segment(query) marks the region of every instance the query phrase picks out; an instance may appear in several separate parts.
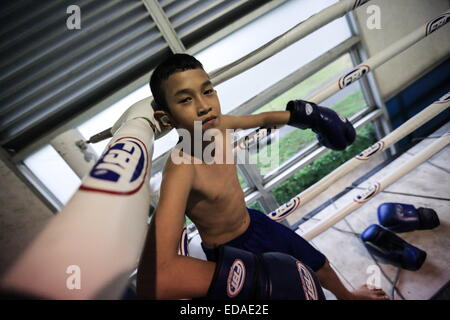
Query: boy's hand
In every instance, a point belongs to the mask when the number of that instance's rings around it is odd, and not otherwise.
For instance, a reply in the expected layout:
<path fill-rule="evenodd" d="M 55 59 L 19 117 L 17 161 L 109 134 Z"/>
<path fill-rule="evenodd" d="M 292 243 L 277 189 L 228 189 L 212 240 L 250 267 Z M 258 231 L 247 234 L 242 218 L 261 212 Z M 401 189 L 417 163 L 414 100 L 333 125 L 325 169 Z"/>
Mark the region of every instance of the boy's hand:
<path fill-rule="evenodd" d="M 356 135 L 355 129 L 349 120 L 341 116 L 331 109 L 318 106 L 315 103 L 302 100 L 292 100 L 287 103 L 286 110 L 291 112 L 288 124 L 289 125 L 302 129 L 311 129 L 315 132 L 320 143 L 326 147 L 335 150 L 343 150 L 354 142 Z"/>

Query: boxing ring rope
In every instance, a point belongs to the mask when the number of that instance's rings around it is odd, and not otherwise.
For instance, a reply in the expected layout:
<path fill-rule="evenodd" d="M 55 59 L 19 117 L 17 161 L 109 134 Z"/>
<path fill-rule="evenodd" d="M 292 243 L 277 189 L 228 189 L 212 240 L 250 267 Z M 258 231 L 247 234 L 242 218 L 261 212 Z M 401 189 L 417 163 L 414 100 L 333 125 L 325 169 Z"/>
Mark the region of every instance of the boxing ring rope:
<path fill-rule="evenodd" d="M 301 234 L 308 241 L 320 234 L 351 213 L 373 198 L 384 189 L 421 164 L 450 143 L 450 132 L 448 132 L 417 154 L 413 156 L 410 161 L 379 181 L 374 183 L 365 191 L 357 195 L 342 208 L 336 212 L 322 220 L 318 223 L 308 230 Z"/>
<path fill-rule="evenodd" d="M 311 97 L 304 99 L 318 104 L 349 85 L 358 80 L 366 74 L 383 64 L 396 55 L 402 52 L 440 28 L 448 23 L 450 19 L 450 10 L 449 10 L 436 17 L 427 23 L 421 26 L 411 33 L 369 59 L 355 67 L 350 71 L 345 73 L 332 82 L 318 93 Z M 258 129 L 238 139 L 237 144 L 233 151 L 236 152 L 240 149 L 249 148 L 249 144 L 253 142 L 258 141 L 270 134 L 264 133 L 263 130 Z M 271 217 L 277 220 L 281 219 L 280 214 L 271 212 Z M 285 205 L 278 207 L 274 212 L 282 209 Z M 302 204 L 307 203 L 303 199 Z M 250 143 L 246 143 L 248 140 Z"/>
<path fill-rule="evenodd" d="M 355 67 L 350 71 L 343 74 L 319 92 L 313 96 L 304 99 L 318 104 L 325 100 L 334 94 L 358 80 L 366 74 L 373 70 L 426 37 L 446 24 L 450 21 L 450 10 L 448 10 L 418 28 L 417 29 L 364 62 Z M 254 131 L 239 139 L 241 140 L 247 137 L 252 137 L 253 135 L 257 137 L 262 136 L 258 132 Z M 238 145 L 242 143 L 239 140 Z"/>
<path fill-rule="evenodd" d="M 382 51 L 354 68 L 350 72 L 346 73 L 331 83 L 319 93 L 305 100 L 319 103 L 359 79 L 367 73 L 408 48 L 419 41 L 446 24 L 450 19 L 450 10 L 448 10 L 417 29 L 397 42 Z M 292 213 L 302 205 L 306 203 L 319 193 L 325 189 L 332 183 L 355 167 L 358 160 L 352 159 L 343 165 L 342 169 L 339 168 L 321 180 L 325 182 L 319 182 L 298 195 L 269 214 L 270 217 L 275 220 L 282 220 Z M 446 103 L 434 103 L 438 106 L 426 108 L 430 111 L 421 112 L 419 118 L 407 125 L 408 122 L 396 130 L 395 135 L 389 135 L 385 138 L 390 137 L 387 141 L 380 140 L 379 142 L 363 152 L 364 153 L 376 152 L 377 148 L 382 150 L 387 147 L 386 142 L 390 145 L 396 142 L 411 132 L 420 125 L 431 119 L 448 107 L 448 102 Z M 257 140 L 261 135 L 258 131 L 254 131 L 247 136 L 255 136 Z M 334 174 L 338 174 L 334 179 L 330 176 Z M 386 144 L 382 146 L 376 145 L 382 143 Z M 397 131 L 401 127 L 402 131 Z M 241 142 L 238 147 L 243 144 Z M 351 161 L 351 164 L 346 164 Z M 314 191 L 315 187 L 318 190 Z"/>
<path fill-rule="evenodd" d="M 334 182 L 358 166 L 364 161 L 372 159 L 374 155 L 395 143 L 446 109 L 450 106 L 449 93 L 437 101 L 382 139 L 358 155 L 348 161 L 322 179 L 318 182 L 301 193 L 269 214 L 269 217 L 276 221 L 280 221 L 295 212 L 301 214 L 300 218 L 308 213 L 299 213 L 299 208 L 330 186 Z M 450 19 L 450 10 L 447 11 L 421 26 L 411 33 L 374 56 L 355 67 L 332 82 L 321 92 L 306 100 L 319 103 L 358 80 L 363 76 L 413 45 L 448 23 Z M 236 143 L 236 147 L 232 150 L 235 154 L 238 149 L 249 148 L 251 143 L 262 139 L 270 135 L 270 129 L 266 130 L 258 129 L 242 137 Z M 187 235 L 184 231 L 180 244 L 180 248 L 185 247 L 185 241 L 187 241 Z M 225 70 L 225 67 L 219 70 Z M 229 66 L 230 70 L 233 68 Z"/>
<path fill-rule="evenodd" d="M 301 22 L 291 29 L 248 54 L 233 62 L 220 68 L 215 70 L 210 73 L 211 80 L 215 86 L 249 69 L 279 52 L 299 40 L 303 38 L 329 23 L 370 1 L 371 0 L 343 0 L 322 10 L 316 14 Z"/>
<path fill-rule="evenodd" d="M 450 19 L 450 10 L 447 11 L 428 22 L 382 51 L 359 65 L 352 70 L 324 89 L 317 94 L 310 98 L 310 101 L 317 103 L 323 101 L 338 91 L 349 85 L 360 78 L 364 75 L 387 61 L 426 37 L 443 26 L 447 24 Z"/>
<path fill-rule="evenodd" d="M 294 213 L 298 214 L 299 219 L 305 216 L 308 212 L 300 212 L 300 208 L 306 203 L 328 188 L 330 185 L 366 161 L 374 158 L 375 155 L 378 154 L 406 136 L 445 110 L 450 106 L 450 91 L 439 100 L 430 105 L 419 113 L 386 136 L 371 146 L 343 164 L 314 184 L 268 215 L 274 220 L 279 221 Z"/>

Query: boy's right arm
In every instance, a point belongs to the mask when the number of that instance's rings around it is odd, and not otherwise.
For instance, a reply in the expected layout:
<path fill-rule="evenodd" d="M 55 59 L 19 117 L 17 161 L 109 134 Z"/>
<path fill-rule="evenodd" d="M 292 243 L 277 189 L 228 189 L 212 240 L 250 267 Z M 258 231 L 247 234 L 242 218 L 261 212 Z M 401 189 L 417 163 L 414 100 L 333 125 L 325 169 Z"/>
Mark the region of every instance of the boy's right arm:
<path fill-rule="evenodd" d="M 185 221 L 184 215 L 188 196 L 191 189 L 194 177 L 193 167 L 189 164 L 175 165 L 169 159 L 167 168 L 165 170 L 161 186 L 161 196 L 147 235 L 146 243 L 142 254 L 137 277 L 137 293 L 140 298 L 161 299 L 179 299 L 206 296 L 215 271 L 215 263 L 178 255 L 177 251 L 180 237 Z"/>

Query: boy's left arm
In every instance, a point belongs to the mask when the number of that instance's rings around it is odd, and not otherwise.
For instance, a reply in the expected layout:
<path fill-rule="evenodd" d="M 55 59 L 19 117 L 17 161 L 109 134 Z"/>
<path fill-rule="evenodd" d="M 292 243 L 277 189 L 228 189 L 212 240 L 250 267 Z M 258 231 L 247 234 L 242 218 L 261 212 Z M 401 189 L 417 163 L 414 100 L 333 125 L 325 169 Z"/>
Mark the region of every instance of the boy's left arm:
<path fill-rule="evenodd" d="M 270 127 L 278 125 L 283 125 L 288 123 L 290 116 L 290 111 L 272 111 L 270 112 L 265 112 L 257 114 L 237 116 L 227 115 L 222 115 L 223 119 L 225 122 L 225 127 L 229 129 L 245 129 L 261 127 Z"/>
<path fill-rule="evenodd" d="M 302 129 L 311 129 L 315 132 L 320 144 L 331 149 L 341 151 L 353 143 L 356 137 L 356 132 L 352 124 L 347 118 L 343 117 L 331 109 L 319 106 L 315 103 L 303 100 L 290 100 L 286 106 L 286 111 L 280 111 L 264 112 L 256 115 L 234 116 L 225 115 L 225 127 L 232 129 L 246 129 L 256 127 L 269 127 L 286 124 Z"/>

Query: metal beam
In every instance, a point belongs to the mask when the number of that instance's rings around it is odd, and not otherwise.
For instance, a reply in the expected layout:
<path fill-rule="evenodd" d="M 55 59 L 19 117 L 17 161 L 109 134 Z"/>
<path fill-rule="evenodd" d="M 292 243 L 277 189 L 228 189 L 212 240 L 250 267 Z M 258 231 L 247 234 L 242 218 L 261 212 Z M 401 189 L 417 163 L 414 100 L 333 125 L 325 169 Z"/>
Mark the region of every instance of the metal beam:
<path fill-rule="evenodd" d="M 159 3 L 155 0 L 142 0 L 149 13 L 166 41 L 171 49 L 175 53 L 184 53 L 186 50 L 181 40 L 178 36 L 176 32 L 164 11 Z"/>
<path fill-rule="evenodd" d="M 383 116 L 378 119 L 377 130 L 379 135 L 385 136 L 391 132 L 392 132 L 392 126 L 388 112 L 386 106 L 382 97 L 380 93 L 379 88 L 377 84 L 374 72 L 369 72 L 366 77 L 362 77 L 360 84 L 368 89 L 365 93 L 369 95 L 371 100 L 373 100 L 378 107 L 382 112 Z M 366 51 L 361 43 L 359 43 L 354 52 L 352 58 L 356 59 L 356 63 L 361 63 L 368 60 L 368 56 Z M 354 13 L 352 12 L 348 12 L 345 17 L 348 23 L 351 33 L 355 36 L 360 34 Z M 386 152 L 387 155 L 390 156 L 397 153 L 396 147 L 393 144 Z"/>
<path fill-rule="evenodd" d="M 260 196 L 260 202 L 263 208 L 266 212 L 270 212 L 276 209 L 279 205 L 276 200 L 274 196 L 268 191 L 264 188 L 262 178 L 256 165 L 252 164 L 238 164 L 241 170 L 241 172 L 248 184 L 259 192 Z"/>

